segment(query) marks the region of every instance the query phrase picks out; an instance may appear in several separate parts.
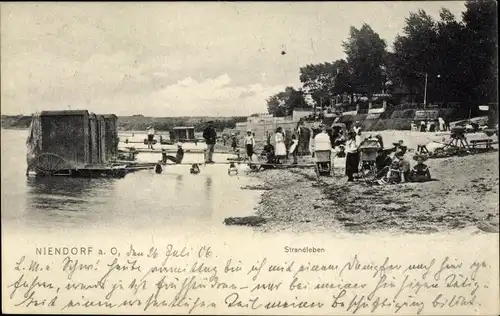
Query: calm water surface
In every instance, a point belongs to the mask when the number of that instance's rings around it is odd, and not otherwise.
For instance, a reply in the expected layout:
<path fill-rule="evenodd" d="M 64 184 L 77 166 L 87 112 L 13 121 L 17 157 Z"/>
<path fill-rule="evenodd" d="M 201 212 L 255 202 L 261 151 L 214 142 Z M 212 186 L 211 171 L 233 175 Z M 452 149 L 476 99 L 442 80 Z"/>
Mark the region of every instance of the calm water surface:
<path fill-rule="evenodd" d="M 166 166 L 162 174 L 155 174 L 153 170 L 140 171 L 128 175 L 122 179 L 84 179 L 59 177 L 49 178 L 26 177 L 26 142 L 27 130 L 1 130 L 1 144 L 2 152 L 1 159 L 2 225 L 11 228 L 48 231 L 75 230 L 102 230 L 111 229 L 135 230 L 180 229 L 217 231 L 233 229 L 247 230 L 241 227 L 227 227 L 222 223 L 225 217 L 251 215 L 260 195 L 259 191 L 241 190 L 241 186 L 254 183 L 256 180 L 245 178 L 242 165 L 239 177 L 227 175 L 227 165 L 211 165 L 203 167 L 199 175 L 190 175 L 188 166 Z M 139 154 L 138 161 L 156 161 L 161 158 L 161 154 Z M 203 154 L 186 154 L 185 162 L 203 162 Z M 227 156 L 217 154 L 214 161 L 227 161 Z M 137 148 L 145 147 L 138 144 L 133 144 Z M 195 146 L 187 144 L 188 149 Z M 198 144 L 198 149 L 205 144 Z"/>

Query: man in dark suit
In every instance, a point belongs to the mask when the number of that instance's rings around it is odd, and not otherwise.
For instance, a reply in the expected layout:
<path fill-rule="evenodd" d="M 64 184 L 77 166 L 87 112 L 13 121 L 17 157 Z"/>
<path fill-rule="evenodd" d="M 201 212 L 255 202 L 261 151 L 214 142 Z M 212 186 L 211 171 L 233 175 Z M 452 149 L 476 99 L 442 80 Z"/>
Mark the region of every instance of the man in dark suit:
<path fill-rule="evenodd" d="M 212 121 L 208 121 L 208 127 L 204 130 L 203 135 L 203 137 L 207 146 L 205 157 L 205 162 L 208 163 L 214 163 L 213 160 L 214 147 L 216 142 L 217 134 Z"/>

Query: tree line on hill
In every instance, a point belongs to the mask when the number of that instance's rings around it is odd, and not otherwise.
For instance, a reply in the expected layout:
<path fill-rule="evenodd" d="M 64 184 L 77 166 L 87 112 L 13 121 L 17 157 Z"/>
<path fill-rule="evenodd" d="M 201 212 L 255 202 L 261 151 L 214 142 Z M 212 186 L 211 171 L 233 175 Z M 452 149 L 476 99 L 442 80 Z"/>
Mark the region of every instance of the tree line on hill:
<path fill-rule="evenodd" d="M 171 129 L 176 126 L 193 126 L 197 132 L 202 131 L 207 127 L 209 121 L 213 121 L 213 125 L 218 131 L 222 131 L 227 128 L 234 128 L 237 122 L 245 122 L 248 117 L 218 117 L 218 118 L 202 117 L 147 117 L 135 115 L 135 116 L 118 117 L 118 128 L 122 130 L 133 131 L 144 131 L 152 123 L 157 131 L 166 131 Z M 32 116 L 24 115 L 11 116 L 3 115 L 1 117 L 1 124 L 2 128 L 28 128 L 31 122 Z"/>
<path fill-rule="evenodd" d="M 496 1 L 490 0 L 475 1 L 467 0 L 460 23 L 448 9 L 442 8 L 437 22 L 423 10 L 411 12 L 405 20 L 405 26 L 394 42 L 392 51 L 388 51 L 386 42 L 366 23 L 359 28 L 352 26 L 348 37 L 342 44 L 346 58 L 324 63 L 307 65 L 300 68 L 300 80 L 302 84 L 301 88 L 287 87 L 283 91 L 270 96 L 267 101 L 268 112 L 278 117 L 290 115 L 294 108 L 327 107 L 337 95 L 363 95 L 370 101 L 374 95 L 383 91 L 393 96 L 392 103 L 402 102 L 402 95 L 414 102 L 423 103 L 426 78 L 427 76 L 427 102 L 440 103 L 462 102 L 471 107 L 480 104 L 497 103 L 498 58 Z"/>

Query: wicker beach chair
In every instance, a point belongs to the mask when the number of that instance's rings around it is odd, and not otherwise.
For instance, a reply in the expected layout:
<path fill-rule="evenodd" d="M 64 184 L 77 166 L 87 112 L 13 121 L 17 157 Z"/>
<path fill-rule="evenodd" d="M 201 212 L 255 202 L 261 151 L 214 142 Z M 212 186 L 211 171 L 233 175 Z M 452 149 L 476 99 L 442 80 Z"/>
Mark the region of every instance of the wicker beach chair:
<path fill-rule="evenodd" d="M 332 154 L 331 150 L 316 150 L 315 153 L 316 171 L 318 178 L 321 176 L 333 176 L 332 158 Z"/>
<path fill-rule="evenodd" d="M 367 139 L 363 141 L 359 147 L 360 154 L 361 172 L 360 174 L 362 178 L 371 177 L 375 178 L 377 173 L 376 164 L 375 165 L 378 150 L 380 147 L 377 139 Z"/>

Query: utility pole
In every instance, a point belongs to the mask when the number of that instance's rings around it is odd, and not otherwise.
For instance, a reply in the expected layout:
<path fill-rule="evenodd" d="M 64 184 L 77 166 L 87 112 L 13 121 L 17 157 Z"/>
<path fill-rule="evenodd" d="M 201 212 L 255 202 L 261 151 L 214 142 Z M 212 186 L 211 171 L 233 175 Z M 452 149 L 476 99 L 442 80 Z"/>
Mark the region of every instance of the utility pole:
<path fill-rule="evenodd" d="M 426 109 L 427 93 L 428 76 L 427 72 L 426 74 L 425 72 L 425 78 L 424 95 L 424 110 Z"/>

